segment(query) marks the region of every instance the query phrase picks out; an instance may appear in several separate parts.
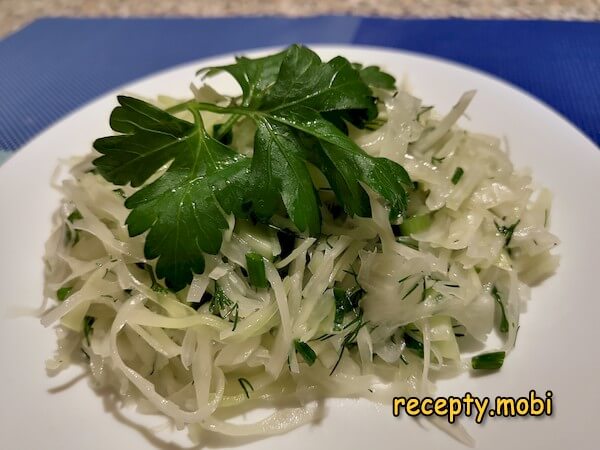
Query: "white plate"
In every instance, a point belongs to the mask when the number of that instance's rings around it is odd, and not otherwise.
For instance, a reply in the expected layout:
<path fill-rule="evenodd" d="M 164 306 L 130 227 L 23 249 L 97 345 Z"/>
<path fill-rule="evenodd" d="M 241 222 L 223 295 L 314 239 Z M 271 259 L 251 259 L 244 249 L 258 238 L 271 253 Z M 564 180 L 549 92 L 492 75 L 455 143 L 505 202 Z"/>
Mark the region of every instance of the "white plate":
<path fill-rule="evenodd" d="M 595 145 L 565 120 L 532 97 L 496 79 L 455 64 L 399 51 L 349 46 L 318 46 L 318 52 L 326 58 L 341 54 L 356 62 L 381 65 L 399 78 L 406 76 L 415 95 L 446 112 L 464 91 L 477 88 L 478 93 L 468 112 L 471 121 L 462 122 L 467 128 L 506 137 L 514 163 L 532 168 L 535 181 L 550 188 L 555 195 L 551 229 L 560 237 L 561 265 L 556 275 L 533 290 L 532 300 L 522 318 L 517 347 L 497 374 L 481 377 L 462 376 L 439 384 L 440 393 L 460 395 L 468 391 L 477 396 L 523 396 L 532 388 L 542 394 L 552 389 L 555 410 L 551 417 L 502 419 L 489 418 L 477 426 L 471 418 L 462 421 L 481 449 L 533 448 L 564 449 L 576 444 L 577 449 L 593 448 L 600 395 L 598 351 L 600 307 L 597 288 L 600 214 L 597 201 L 600 185 L 600 153 Z M 189 97 L 188 87 L 197 67 L 229 63 L 231 55 L 178 67 L 124 87 L 78 110 L 36 138 L 0 168 L 1 251 L 3 260 L 0 272 L 0 402 L 0 447 L 7 449 L 119 449 L 180 448 L 170 444 L 160 444 L 151 435 L 130 427 L 106 397 L 97 396 L 83 379 L 57 392 L 53 392 L 82 372 L 78 367 L 51 379 L 46 376 L 43 363 L 55 347 L 54 331 L 44 329 L 35 318 L 12 318 L 17 307 L 40 305 L 43 279 L 42 249 L 50 231 L 50 218 L 60 198 L 50 187 L 50 177 L 60 158 L 89 152 L 92 139 L 110 133 L 107 120 L 118 92 L 129 92 L 148 97 L 161 93 L 179 97 Z M 337 400 L 328 402 L 326 419 L 319 424 L 306 426 L 288 434 L 247 443 L 247 449 L 274 448 L 298 449 L 315 448 L 465 448 L 426 422 L 392 417 L 390 405 L 377 407 L 365 401 Z M 127 409 L 125 416 L 153 426 L 165 422 L 160 418 L 139 416 Z M 187 443 L 184 433 L 166 432 L 158 435 L 170 442 Z M 214 439 L 208 446 L 239 446 L 243 441 Z"/>

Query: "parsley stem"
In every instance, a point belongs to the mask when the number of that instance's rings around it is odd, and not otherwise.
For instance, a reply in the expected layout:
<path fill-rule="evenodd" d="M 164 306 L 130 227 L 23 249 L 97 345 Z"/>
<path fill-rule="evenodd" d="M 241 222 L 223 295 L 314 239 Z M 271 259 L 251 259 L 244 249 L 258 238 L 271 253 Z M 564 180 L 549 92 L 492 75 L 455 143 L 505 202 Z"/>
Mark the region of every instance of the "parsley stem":
<path fill-rule="evenodd" d="M 234 114 L 227 119 L 227 121 L 222 124 L 215 132 L 213 137 L 217 140 L 221 140 L 233 127 L 238 120 L 239 120 L 240 116 L 239 114 Z"/>
<path fill-rule="evenodd" d="M 254 111 L 247 109 L 233 106 L 224 107 L 209 103 L 199 102 L 195 100 L 188 100 L 188 101 L 174 105 L 164 110 L 171 114 L 179 113 L 185 110 L 202 110 L 222 114 L 228 114 L 251 115 Z"/>
<path fill-rule="evenodd" d="M 194 100 L 189 100 L 182 103 L 177 104 L 165 109 L 165 111 L 171 114 L 175 114 L 183 111 L 187 109 L 191 106 L 196 104 L 197 102 Z"/>
<path fill-rule="evenodd" d="M 222 114 L 236 114 L 248 116 L 249 115 L 254 115 L 257 111 L 253 111 L 246 108 L 236 107 L 222 107 L 214 104 L 198 102 L 191 102 L 187 106 L 187 108 L 212 112 Z"/>

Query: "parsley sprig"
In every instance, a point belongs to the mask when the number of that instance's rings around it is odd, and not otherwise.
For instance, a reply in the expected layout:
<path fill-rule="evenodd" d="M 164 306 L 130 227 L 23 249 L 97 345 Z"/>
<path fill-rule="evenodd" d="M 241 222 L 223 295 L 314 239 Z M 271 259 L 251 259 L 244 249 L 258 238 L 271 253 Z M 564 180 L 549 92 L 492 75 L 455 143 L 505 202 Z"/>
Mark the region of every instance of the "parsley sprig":
<path fill-rule="evenodd" d="M 93 147 L 104 155 L 93 161 L 99 172 L 106 180 L 118 185 L 130 183 L 134 187 L 142 185 L 165 164 L 172 161 L 167 171 L 156 180 L 142 188 L 126 200 L 125 206 L 132 210 L 126 221 L 130 236 L 137 236 L 149 230 L 145 243 L 144 252 L 147 259 L 159 258 L 156 267 L 157 277 L 166 279 L 168 288 L 179 290 L 192 281 L 192 272 L 202 273 L 204 269 L 204 253 L 217 254 L 222 244 L 222 231 L 228 227 L 223 212 L 231 212 L 240 206 L 238 198 L 248 180 L 249 160 L 210 136 L 204 128 L 200 114 L 195 113 L 195 123 L 190 123 L 175 117 L 141 100 L 120 96 L 118 100 L 121 106 L 114 109 L 111 116 L 111 128 L 123 134 L 97 139 Z"/>
<path fill-rule="evenodd" d="M 102 155 L 94 161 L 100 175 L 116 185 L 144 186 L 125 201 L 125 206 L 132 210 L 126 221 L 131 237 L 147 232 L 144 251 L 147 259 L 157 259 L 156 273 L 173 290 L 181 289 L 191 282 L 193 273 L 202 273 L 204 269 L 203 253 L 216 254 L 221 247 L 223 230 L 228 226 L 223 214 L 248 215 L 266 221 L 275 213 L 284 210 L 300 232 L 318 236 L 321 228 L 320 200 L 309 171 L 309 165 L 318 168 L 327 179 L 338 201 L 348 215 L 371 216 L 370 203 L 363 184 L 379 194 L 389 207 L 391 219 L 405 213 L 410 180 L 403 167 L 388 159 L 369 156 L 347 136 L 347 123 L 363 129 L 377 117 L 377 101 L 371 88 L 393 90 L 393 78 L 374 66 L 364 68 L 338 56 L 325 63 L 313 52 L 305 47 L 294 45 L 282 52 L 258 59 L 239 57 L 234 64 L 201 70 L 208 76 L 224 71 L 233 76 L 242 89 L 242 97 L 226 106 L 190 101 L 164 111 L 140 100 L 119 96 L 120 106 L 113 111 L 110 121 L 112 129 L 121 134 L 99 139 L 93 145 Z M 223 142 L 236 121 L 245 116 L 256 124 L 253 157 L 244 157 Z M 199 111 L 210 111 L 224 115 L 224 123 L 213 138 L 204 127 Z M 187 109 L 194 114 L 194 124 L 177 118 L 172 113 Z M 151 183 L 145 183 L 165 165 L 170 163 L 168 169 Z"/>

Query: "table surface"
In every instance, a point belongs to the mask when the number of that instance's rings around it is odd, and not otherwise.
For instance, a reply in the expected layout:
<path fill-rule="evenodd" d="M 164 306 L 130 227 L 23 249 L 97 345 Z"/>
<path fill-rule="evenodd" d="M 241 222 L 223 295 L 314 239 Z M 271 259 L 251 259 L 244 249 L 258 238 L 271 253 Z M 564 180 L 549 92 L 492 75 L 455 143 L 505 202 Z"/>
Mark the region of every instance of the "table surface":
<path fill-rule="evenodd" d="M 154 2 L 141 2 L 137 0 L 0 0 L 0 38 L 16 31 L 36 19 L 42 17 L 109 17 L 144 17 L 153 16 L 206 17 L 252 15 L 275 15 L 302 16 L 324 14 L 348 14 L 396 17 L 426 17 L 535 18 L 589 20 L 600 20 L 600 0 L 419 0 L 307 0 L 165 0 Z"/>

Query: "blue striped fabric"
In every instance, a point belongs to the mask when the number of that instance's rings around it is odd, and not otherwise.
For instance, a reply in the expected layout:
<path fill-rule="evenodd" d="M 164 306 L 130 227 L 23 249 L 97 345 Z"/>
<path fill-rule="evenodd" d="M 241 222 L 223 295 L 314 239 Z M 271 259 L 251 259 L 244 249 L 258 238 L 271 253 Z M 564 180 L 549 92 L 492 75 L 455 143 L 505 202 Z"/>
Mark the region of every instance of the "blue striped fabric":
<path fill-rule="evenodd" d="M 562 113 L 596 142 L 600 141 L 600 23 L 535 21 L 475 20 L 446 19 L 430 20 L 324 16 L 311 18 L 142 19 L 41 19 L 0 42 L 0 149 L 16 150 L 38 133 L 71 110 L 119 85 L 161 69 L 181 63 L 226 52 L 239 51 L 256 47 L 295 43 L 353 43 L 406 49 L 442 57 L 469 65 L 493 74 L 525 89 Z"/>

